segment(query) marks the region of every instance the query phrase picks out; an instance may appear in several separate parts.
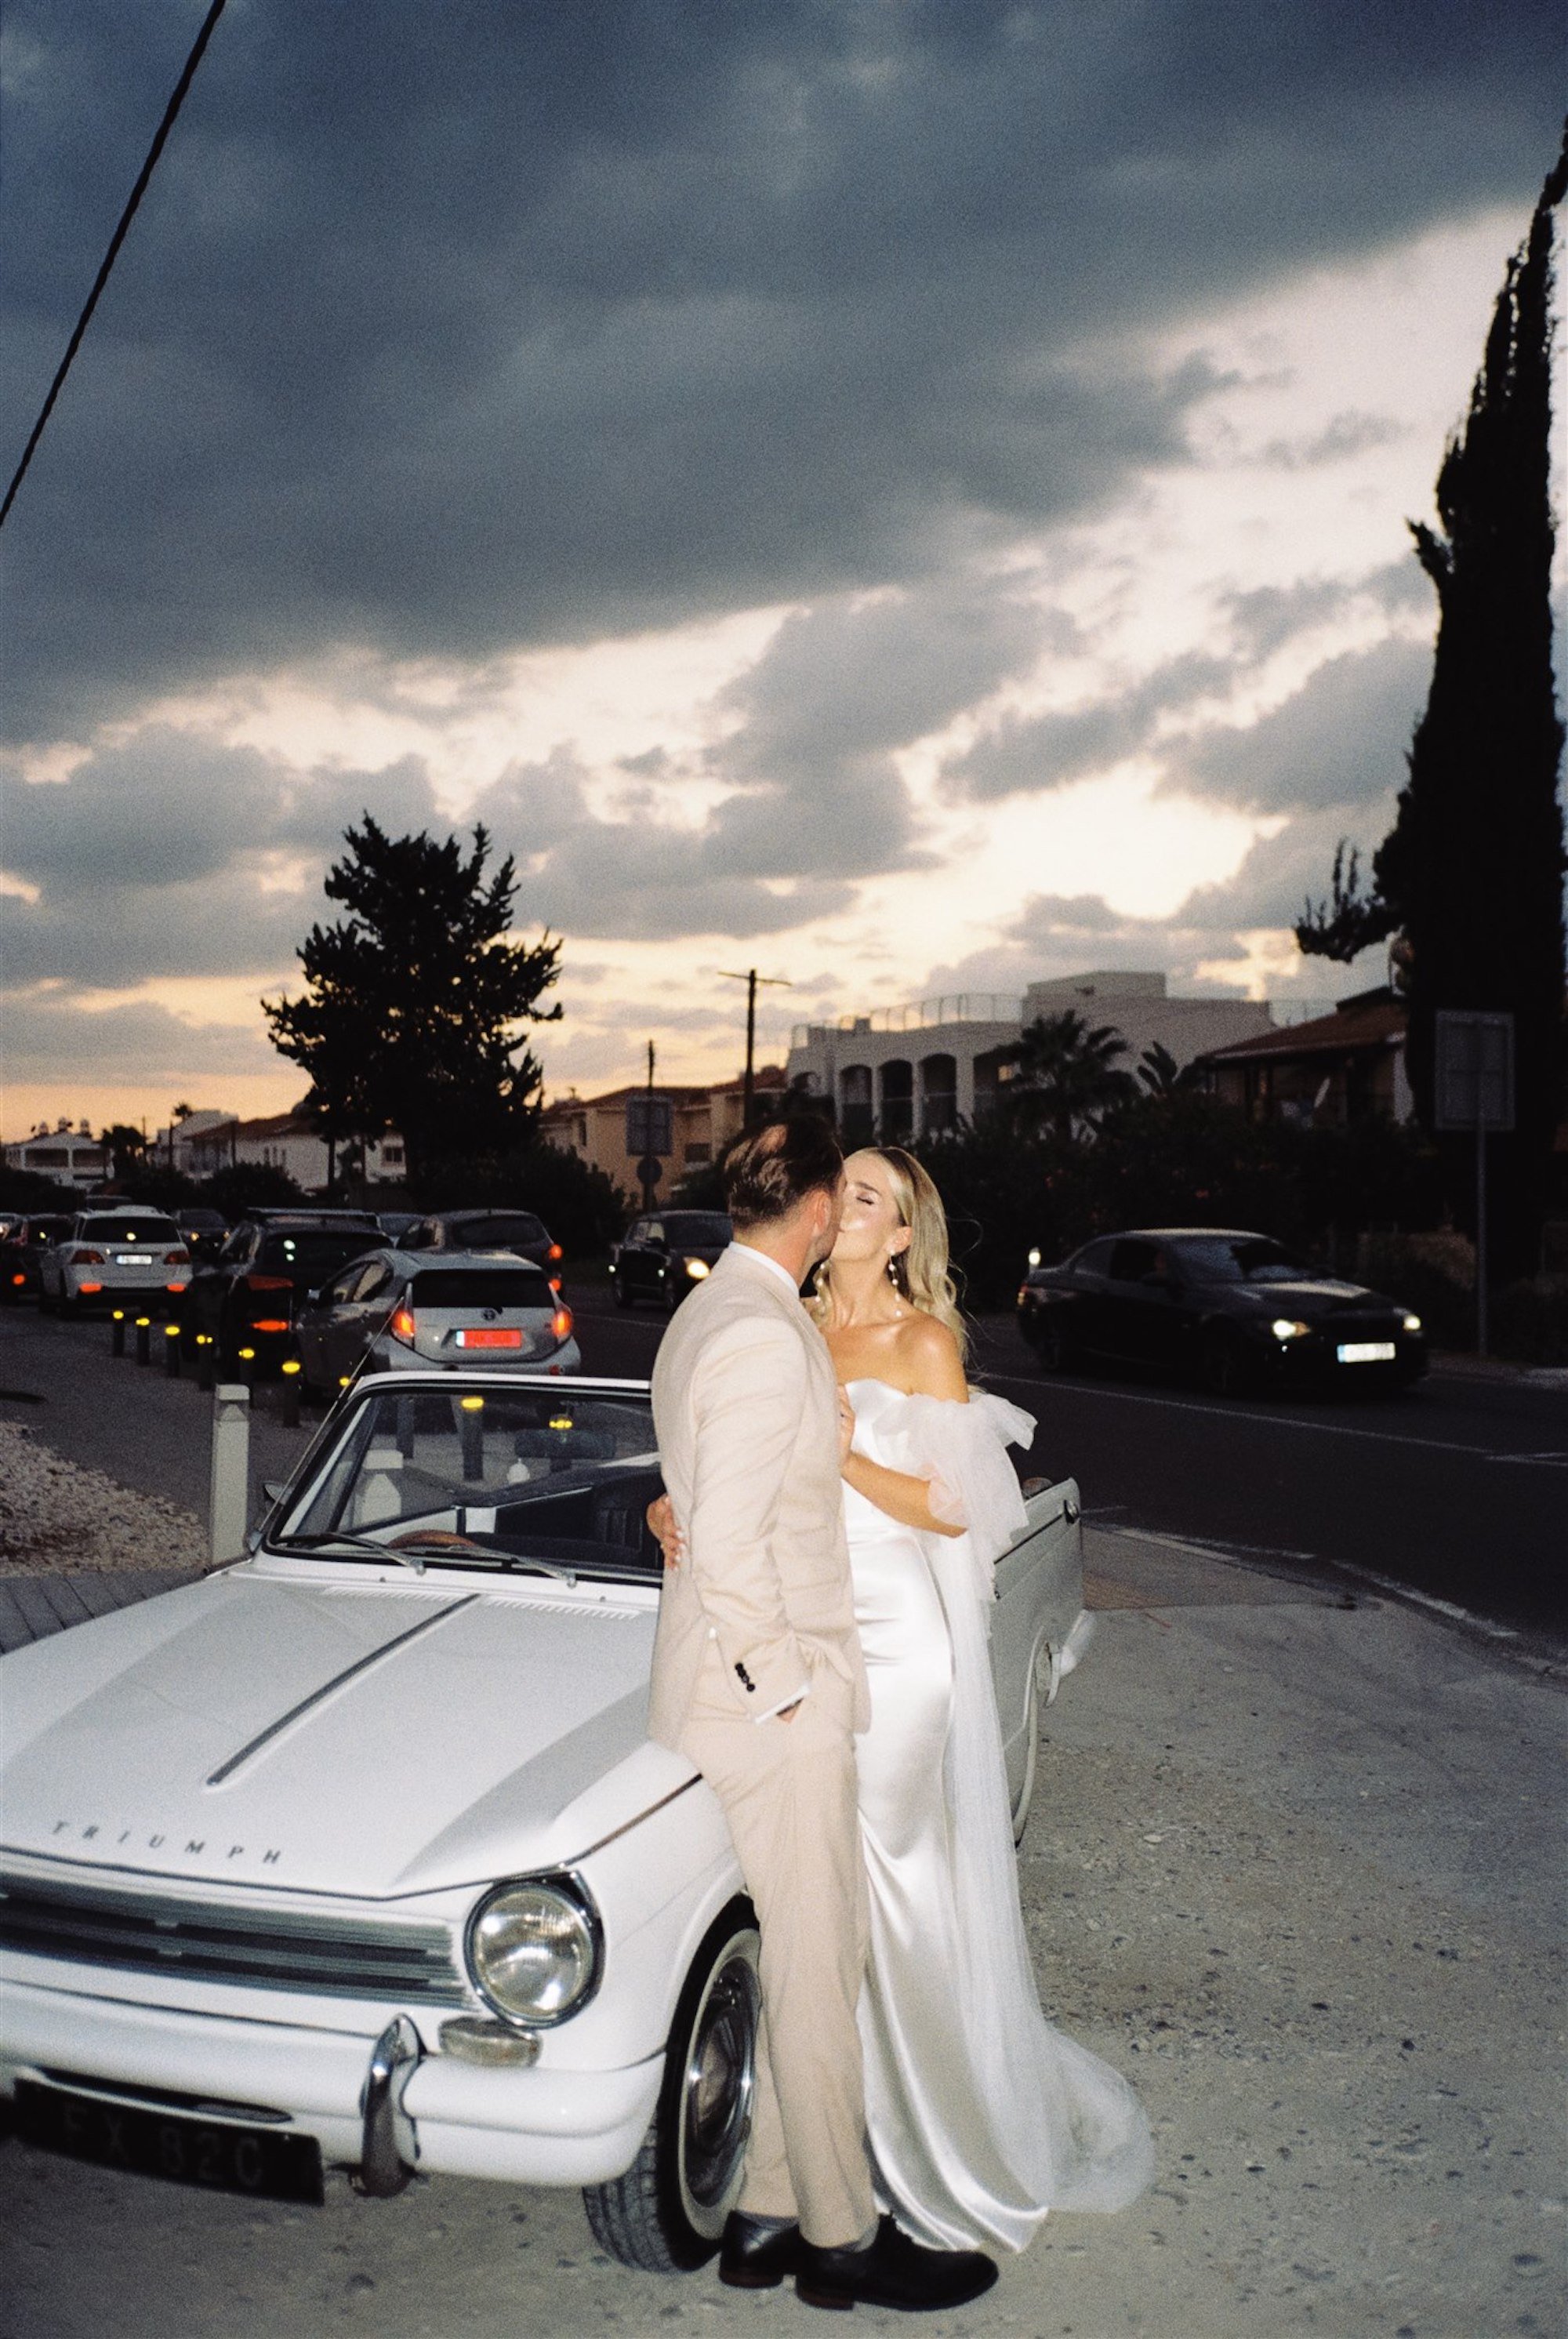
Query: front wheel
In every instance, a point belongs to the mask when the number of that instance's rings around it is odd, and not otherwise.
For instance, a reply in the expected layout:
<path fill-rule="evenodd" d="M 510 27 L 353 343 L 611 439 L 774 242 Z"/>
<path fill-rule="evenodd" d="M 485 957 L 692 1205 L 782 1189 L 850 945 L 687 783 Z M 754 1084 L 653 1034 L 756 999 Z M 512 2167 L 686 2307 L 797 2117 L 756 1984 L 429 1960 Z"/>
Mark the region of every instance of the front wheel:
<path fill-rule="evenodd" d="M 1205 1341 L 1201 1357 L 1202 1377 L 1208 1391 L 1220 1397 L 1235 1397 L 1246 1394 L 1249 1378 L 1247 1361 L 1238 1340 L 1224 1333 L 1211 1333 Z"/>
<path fill-rule="evenodd" d="M 762 2002 L 759 1969 L 760 1938 L 750 1902 L 737 1898 L 710 1929 L 689 1972 L 671 2029 L 658 2103 L 636 2158 L 622 2177 L 582 2190 L 590 2229 L 601 2247 L 624 2265 L 656 2272 L 690 2271 L 707 2262 L 717 2251 L 726 2216 L 739 2194 L 751 2127 L 757 2036 Z"/>

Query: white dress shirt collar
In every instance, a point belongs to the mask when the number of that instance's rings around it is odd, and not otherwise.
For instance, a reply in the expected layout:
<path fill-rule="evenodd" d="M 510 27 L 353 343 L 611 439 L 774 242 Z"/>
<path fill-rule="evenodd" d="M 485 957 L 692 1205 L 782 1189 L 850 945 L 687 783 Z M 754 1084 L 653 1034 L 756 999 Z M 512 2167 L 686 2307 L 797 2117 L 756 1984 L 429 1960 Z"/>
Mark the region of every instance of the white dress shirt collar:
<path fill-rule="evenodd" d="M 794 1298 L 799 1298 L 799 1288 L 787 1268 L 768 1255 L 737 1239 L 731 1246 L 732 1251 L 741 1257 L 754 1261 L 778 1278 Z"/>

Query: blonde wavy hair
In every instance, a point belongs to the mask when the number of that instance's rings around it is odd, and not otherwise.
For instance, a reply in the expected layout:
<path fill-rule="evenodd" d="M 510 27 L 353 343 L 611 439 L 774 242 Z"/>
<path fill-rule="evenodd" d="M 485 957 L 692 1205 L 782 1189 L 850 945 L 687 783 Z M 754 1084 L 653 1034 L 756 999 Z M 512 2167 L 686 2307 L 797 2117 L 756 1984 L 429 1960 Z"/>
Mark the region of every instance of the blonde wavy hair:
<path fill-rule="evenodd" d="M 902 1223 L 912 1230 L 910 1244 L 890 1260 L 890 1281 L 910 1305 L 942 1324 L 955 1338 L 962 1359 L 968 1359 L 969 1336 L 958 1305 L 958 1293 L 951 1270 L 947 1221 L 938 1189 L 921 1163 L 900 1147 L 870 1146 L 855 1149 L 879 1160 L 884 1165 Z M 815 1270 L 810 1312 L 820 1325 L 827 1319 L 831 1302 L 831 1258 L 823 1261 Z"/>

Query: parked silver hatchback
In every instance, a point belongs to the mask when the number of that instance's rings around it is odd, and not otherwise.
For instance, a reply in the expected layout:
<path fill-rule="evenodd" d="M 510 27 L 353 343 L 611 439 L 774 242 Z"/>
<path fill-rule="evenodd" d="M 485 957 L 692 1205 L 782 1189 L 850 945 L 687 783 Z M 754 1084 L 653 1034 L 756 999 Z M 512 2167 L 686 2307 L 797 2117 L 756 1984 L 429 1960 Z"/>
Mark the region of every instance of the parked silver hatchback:
<path fill-rule="evenodd" d="M 413 1252 L 389 1247 L 363 1253 L 319 1290 L 309 1293 L 294 1321 L 301 1365 L 306 1386 L 324 1395 L 333 1393 L 358 1371 L 474 1367 L 565 1374 L 582 1369 L 571 1317 L 541 1268 L 508 1252 Z"/>

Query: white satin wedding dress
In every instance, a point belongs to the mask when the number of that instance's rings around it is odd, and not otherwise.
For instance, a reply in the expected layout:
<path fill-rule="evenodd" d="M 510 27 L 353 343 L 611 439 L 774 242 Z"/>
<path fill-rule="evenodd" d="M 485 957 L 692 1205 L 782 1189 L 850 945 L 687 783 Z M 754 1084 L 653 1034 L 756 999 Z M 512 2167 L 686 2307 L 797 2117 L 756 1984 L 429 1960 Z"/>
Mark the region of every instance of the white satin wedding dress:
<path fill-rule="evenodd" d="M 1126 2206 L 1153 2181 L 1153 2151 L 1148 2123 L 1131 2087 L 1109 2066 L 1047 2023 L 1041 2014 L 1021 1910 L 1004 1761 L 987 1649 L 993 1563 L 1024 1525 L 1023 1504 L 1005 1446 L 1030 1446 L 1034 1422 L 1018 1408 L 978 1391 L 968 1405 L 902 1393 L 876 1379 L 849 1383 L 857 1451 L 886 1466 L 931 1480 L 933 1513 L 967 1531 L 956 1538 L 912 1531 L 846 1486 L 845 1511 L 857 1618 L 873 1693 L 873 1726 L 857 1740 L 860 1813 L 870 1890 L 871 1957 L 860 2008 L 870 2141 L 883 2202 L 915 2239 L 939 2248 L 1025 2248 L 1050 2207 L 1109 2211 Z"/>

